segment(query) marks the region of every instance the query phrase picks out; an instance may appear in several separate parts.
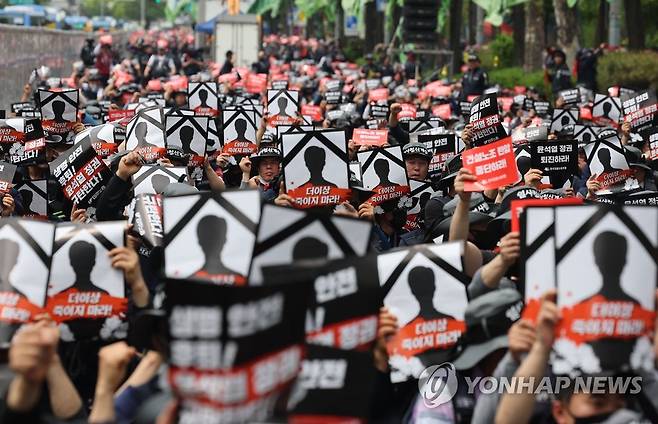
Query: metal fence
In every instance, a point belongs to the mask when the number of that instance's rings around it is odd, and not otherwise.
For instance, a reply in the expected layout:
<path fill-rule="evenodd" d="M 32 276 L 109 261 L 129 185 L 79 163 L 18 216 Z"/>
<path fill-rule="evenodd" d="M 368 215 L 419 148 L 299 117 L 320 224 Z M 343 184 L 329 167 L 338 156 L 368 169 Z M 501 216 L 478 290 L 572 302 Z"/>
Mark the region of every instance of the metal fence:
<path fill-rule="evenodd" d="M 41 28 L 30 28 L 0 24 L 0 109 L 10 110 L 10 103 L 19 101 L 22 93 L 23 87 L 28 81 L 31 71 L 38 66 L 45 65 L 51 69 L 51 77 L 69 77 L 72 72 L 72 65 L 74 61 L 79 60 L 79 55 L 85 39 L 93 34 L 80 31 L 66 31 Z M 122 43 L 126 38 L 124 33 L 112 33 L 115 45 Z"/>

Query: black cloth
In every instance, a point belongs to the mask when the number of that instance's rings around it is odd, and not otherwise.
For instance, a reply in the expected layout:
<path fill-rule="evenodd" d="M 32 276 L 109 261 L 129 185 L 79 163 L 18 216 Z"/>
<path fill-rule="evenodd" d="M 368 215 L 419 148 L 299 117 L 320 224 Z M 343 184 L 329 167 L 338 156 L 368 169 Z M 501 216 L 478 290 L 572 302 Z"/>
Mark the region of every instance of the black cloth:
<path fill-rule="evenodd" d="M 122 180 L 115 173 L 111 178 L 107 186 L 98 199 L 96 215 L 98 221 L 102 221 L 123 220 L 123 210 L 131 201 L 130 191 L 132 187 L 131 182 Z"/>
<path fill-rule="evenodd" d="M 226 60 L 223 65 L 220 71 L 219 75 L 222 75 L 227 74 L 232 72 L 233 68 L 233 64 L 228 60 Z"/>

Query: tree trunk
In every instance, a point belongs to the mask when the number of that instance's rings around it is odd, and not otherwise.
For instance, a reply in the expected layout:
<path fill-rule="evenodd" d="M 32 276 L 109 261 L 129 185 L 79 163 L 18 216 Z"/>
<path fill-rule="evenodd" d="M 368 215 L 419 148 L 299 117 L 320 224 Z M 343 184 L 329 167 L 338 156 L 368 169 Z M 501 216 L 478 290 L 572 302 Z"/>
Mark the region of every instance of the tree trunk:
<path fill-rule="evenodd" d="M 577 51 L 580 47 L 578 32 L 578 24 L 576 21 L 576 12 L 575 8 L 569 8 L 567 4 L 567 0 L 554 0 L 555 15 L 557 35 L 557 45 L 566 53 L 567 59 L 567 63 L 571 63 L 574 59 Z"/>
<path fill-rule="evenodd" d="M 599 0 L 599 6 L 597 18 L 597 22 L 595 36 L 595 43 L 597 46 L 607 41 L 608 21 L 608 9 L 609 9 L 607 0 Z"/>
<path fill-rule="evenodd" d="M 378 26 L 380 22 L 375 1 L 365 3 L 364 14 L 365 32 L 367 35 L 364 41 L 364 54 L 372 53 L 376 44 L 381 41 L 380 38 L 380 30 Z"/>
<path fill-rule="evenodd" d="M 336 9 L 335 18 L 334 34 L 335 42 L 337 46 L 342 46 L 344 37 L 344 13 L 341 0 L 335 0 Z"/>
<path fill-rule="evenodd" d="M 641 2 L 641 0 L 624 0 L 626 26 L 627 30 L 629 43 L 628 45 L 629 49 L 643 49 L 645 46 L 645 37 L 643 17 Z"/>
<path fill-rule="evenodd" d="M 519 66 L 523 66 L 525 41 L 525 11 L 523 5 L 521 4 L 512 7 L 513 38 L 514 40 L 514 65 Z"/>
<path fill-rule="evenodd" d="M 461 31 L 463 5 L 462 0 L 451 0 L 449 14 L 449 46 L 453 53 L 452 68 L 455 73 L 459 72 L 461 66 L 462 58 Z"/>
<path fill-rule="evenodd" d="M 611 0 L 609 10 L 609 26 L 608 43 L 613 46 L 619 46 L 621 43 L 621 0 Z"/>
<path fill-rule="evenodd" d="M 529 0 L 525 5 L 525 14 L 526 24 L 524 58 L 524 70 L 528 72 L 541 69 L 542 65 L 542 53 L 545 46 L 544 21 L 543 9 L 541 0 Z"/>
<path fill-rule="evenodd" d="M 476 44 L 476 33 L 477 11 L 477 6 L 474 2 L 470 1 L 468 3 L 468 8 L 469 12 L 468 17 L 468 44 L 472 46 Z"/>

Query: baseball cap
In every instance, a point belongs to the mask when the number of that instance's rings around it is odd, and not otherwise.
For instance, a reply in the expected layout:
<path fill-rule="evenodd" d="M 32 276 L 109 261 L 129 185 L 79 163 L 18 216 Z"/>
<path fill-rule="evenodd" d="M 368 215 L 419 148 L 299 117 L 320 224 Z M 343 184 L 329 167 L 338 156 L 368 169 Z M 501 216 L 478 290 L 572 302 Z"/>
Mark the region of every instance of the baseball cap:
<path fill-rule="evenodd" d="M 471 61 L 479 61 L 479 57 L 474 53 L 469 53 L 468 56 L 467 60 L 470 62 Z"/>
<path fill-rule="evenodd" d="M 422 143 L 418 142 L 410 142 L 405 145 L 402 149 L 403 155 L 405 158 L 413 156 L 420 156 L 425 158 L 431 161 L 432 155 L 431 151 Z"/>
<path fill-rule="evenodd" d="M 472 225 L 483 223 L 487 223 L 493 219 L 493 211 L 490 205 L 486 201 L 484 197 L 481 193 L 472 193 L 469 205 L 469 213 L 468 211 L 469 224 Z M 447 234 L 450 228 L 450 224 L 458 204 L 461 199 L 457 196 L 443 206 L 443 210 L 445 218 L 439 222 L 435 229 L 432 230 L 433 234 Z"/>
<path fill-rule="evenodd" d="M 445 187 L 451 184 L 453 180 L 457 175 L 457 174 L 462 167 L 462 162 L 461 153 L 449 159 L 445 164 L 445 168 L 439 182 L 440 187 Z"/>
<path fill-rule="evenodd" d="M 459 370 L 471 369 L 487 356 L 497 350 L 508 347 L 508 338 L 507 333 L 512 324 L 518 320 L 523 306 L 523 300 L 520 293 L 516 290 L 511 288 L 505 288 L 496 290 L 480 296 L 469 302 L 465 312 L 466 331 L 460 343 L 461 348 L 457 358 L 454 362 L 455 368 Z"/>
<path fill-rule="evenodd" d="M 530 199 L 532 198 L 536 199 L 541 198 L 540 191 L 533 187 L 529 186 L 518 186 L 508 190 L 504 194 L 501 202 L 499 206 L 494 219 L 490 221 L 487 227 L 487 232 L 501 236 L 503 235 L 503 229 L 506 223 L 511 220 L 511 202 L 514 200 Z"/>
<path fill-rule="evenodd" d="M 265 145 L 260 148 L 257 154 L 250 157 L 252 162 L 257 161 L 263 158 L 270 157 L 275 158 L 281 160 L 282 158 L 281 151 L 277 147 L 273 146 Z"/>

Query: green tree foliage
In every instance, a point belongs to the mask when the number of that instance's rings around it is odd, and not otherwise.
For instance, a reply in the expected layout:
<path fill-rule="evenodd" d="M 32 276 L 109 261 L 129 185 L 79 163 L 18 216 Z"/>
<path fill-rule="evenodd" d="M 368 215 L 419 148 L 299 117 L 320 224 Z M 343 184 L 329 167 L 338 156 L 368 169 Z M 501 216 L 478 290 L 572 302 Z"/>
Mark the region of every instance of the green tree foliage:
<path fill-rule="evenodd" d="M 140 18 L 140 5 L 139 0 L 116 0 L 112 1 L 102 0 L 82 0 L 81 7 L 81 14 L 88 16 L 94 16 L 101 15 L 101 10 L 106 15 L 110 15 L 117 19 L 131 20 L 138 21 Z M 158 4 L 153 0 L 146 0 L 146 20 L 151 21 L 164 19 L 165 15 L 165 6 L 164 1 Z M 103 7 L 100 6 L 103 2 Z"/>

